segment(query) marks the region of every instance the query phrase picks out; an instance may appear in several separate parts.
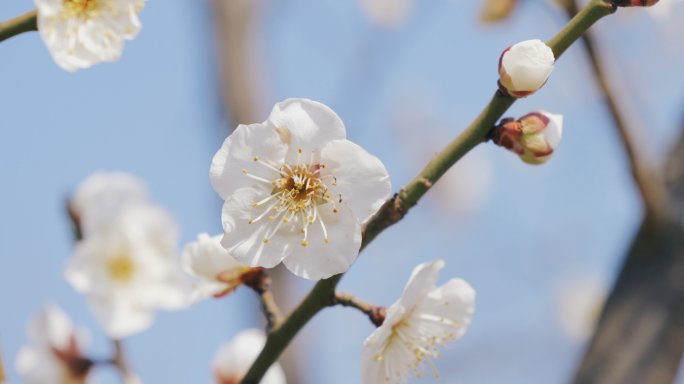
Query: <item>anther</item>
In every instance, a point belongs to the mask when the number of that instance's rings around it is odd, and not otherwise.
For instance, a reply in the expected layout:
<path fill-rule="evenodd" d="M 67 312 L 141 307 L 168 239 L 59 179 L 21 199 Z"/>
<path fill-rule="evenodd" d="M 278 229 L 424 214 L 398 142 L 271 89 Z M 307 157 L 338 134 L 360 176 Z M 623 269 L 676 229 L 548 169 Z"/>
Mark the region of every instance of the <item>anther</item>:
<path fill-rule="evenodd" d="M 325 243 L 329 243 L 330 241 L 330 240 L 326 238 L 325 241 Z"/>
<path fill-rule="evenodd" d="M 263 240 L 263 243 L 268 243 L 269 240 L 266 238 Z"/>
<path fill-rule="evenodd" d="M 275 220 L 274 219 L 273 215 L 272 217 L 271 215 L 269 219 L 271 220 L 269 221 L 271 221 Z"/>
<path fill-rule="evenodd" d="M 289 221 L 288 218 L 284 218 L 283 221 L 284 222 L 288 222 Z"/>
<path fill-rule="evenodd" d="M 253 221 L 249 221 L 249 224 L 252 225 L 253 223 Z"/>
<path fill-rule="evenodd" d="M 275 181 L 276 180 L 272 181 L 272 185 L 274 185 L 274 186 L 278 183 Z"/>
<path fill-rule="evenodd" d="M 308 245 L 308 241 L 306 240 L 302 240 L 302 242 L 300 244 L 305 247 Z"/>
<path fill-rule="evenodd" d="M 259 160 L 258 157 L 255 156 L 253 159 L 255 162 Z"/>
<path fill-rule="evenodd" d="M 253 207 L 257 207 L 259 205 L 257 203 L 253 203 Z"/>
<path fill-rule="evenodd" d="M 297 150 L 299 151 L 297 152 L 302 153 L 302 149 L 301 148 Z"/>
<path fill-rule="evenodd" d="M 333 209 L 333 213 L 338 213 L 338 210 L 337 209 Z"/>
<path fill-rule="evenodd" d="M 245 169 L 241 170 L 244 172 L 242 173 L 248 174 L 247 170 Z"/>
<path fill-rule="evenodd" d="M 301 230 L 302 233 L 306 233 L 306 231 L 303 227 Z"/>
<path fill-rule="evenodd" d="M 322 164 L 321 167 L 321 168 L 325 169 L 326 168 L 326 164 Z"/>

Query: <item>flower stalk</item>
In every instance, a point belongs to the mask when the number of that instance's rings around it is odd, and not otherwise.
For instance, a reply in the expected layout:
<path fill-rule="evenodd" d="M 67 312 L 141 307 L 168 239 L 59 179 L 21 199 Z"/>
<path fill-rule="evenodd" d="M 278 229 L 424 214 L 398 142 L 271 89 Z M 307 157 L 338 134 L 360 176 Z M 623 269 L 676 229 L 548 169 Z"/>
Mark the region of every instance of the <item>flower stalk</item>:
<path fill-rule="evenodd" d="M 37 31 L 37 8 L 24 14 L 11 19 L 4 22 L 0 22 L 0 42 L 25 32 L 33 31 Z"/>
<path fill-rule="evenodd" d="M 370 321 L 375 325 L 379 327 L 384 322 L 387 310 L 387 308 L 374 306 L 359 299 L 349 294 L 337 291 L 336 291 L 334 296 L 333 305 L 341 305 L 345 307 L 351 307 L 359 310 L 368 316 Z"/>
<path fill-rule="evenodd" d="M 267 330 L 270 333 L 278 329 L 282 323 L 284 318 L 275 301 L 272 293 L 270 290 L 271 281 L 268 272 L 265 268 L 258 267 L 256 268 L 252 268 L 247 272 L 241 275 L 241 282 L 255 291 L 259 296 L 262 310 L 267 320 Z"/>
<path fill-rule="evenodd" d="M 360 251 L 364 249 L 380 232 L 400 220 L 444 173 L 469 151 L 486 139 L 486 135 L 499 119 L 514 102 L 514 98 L 497 92 L 475 121 L 441 152 L 430 161 L 420 174 L 398 193 L 386 201 L 380 209 L 365 225 L 362 232 L 363 237 Z M 337 284 L 343 275 L 339 274 L 318 282 L 302 302 L 283 323 L 280 328 L 271 333 L 263 350 L 243 380 L 241 384 L 258 384 L 266 371 L 276 360 L 296 334 L 313 316 L 332 302 Z M 552 50 L 556 61 L 567 48 L 587 31 L 590 26 L 603 17 L 612 13 L 616 8 L 613 4 L 598 0 L 592 0 L 554 37 L 546 43 Z"/>

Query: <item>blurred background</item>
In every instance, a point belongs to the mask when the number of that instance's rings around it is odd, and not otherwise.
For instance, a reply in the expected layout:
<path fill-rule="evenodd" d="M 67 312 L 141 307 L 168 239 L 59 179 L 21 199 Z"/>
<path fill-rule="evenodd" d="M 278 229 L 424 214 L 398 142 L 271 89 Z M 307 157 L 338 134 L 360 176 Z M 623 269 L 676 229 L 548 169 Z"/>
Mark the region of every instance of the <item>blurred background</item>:
<path fill-rule="evenodd" d="M 293 96 L 323 102 L 339 114 L 347 128 L 348 138 L 383 160 L 396 191 L 411 180 L 427 161 L 477 116 L 496 90 L 498 57 L 505 48 L 522 40 L 551 38 L 568 20 L 565 10 L 552 0 L 519 0 L 486 6 L 482 0 L 150 0 L 141 15 L 144 28 L 137 39 L 127 44 L 122 60 L 71 74 L 56 67 L 37 33 L 22 34 L 0 44 L 0 343 L 11 383 L 21 383 L 13 367 L 18 349 L 27 342 L 24 324 L 46 303 L 60 304 L 77 324 L 88 326 L 93 334 L 92 356 L 107 358 L 112 348 L 97 326 L 83 298 L 62 279 L 62 269 L 74 246 L 64 202 L 80 181 L 97 170 L 124 170 L 148 181 L 154 199 L 173 213 L 182 228 L 183 243 L 194 240 L 199 232 L 220 233 L 221 200 L 211 187 L 208 172 L 212 157 L 236 124 L 264 121 L 275 103 Z M 528 166 L 511 153 L 490 143 L 476 147 L 446 175 L 403 221 L 384 232 L 363 252 L 338 287 L 371 303 L 388 306 L 398 299 L 414 266 L 437 257 L 447 260 L 439 284 L 454 276 L 466 279 L 477 291 L 477 311 L 468 334 L 435 364 L 445 382 L 529 384 L 570 383 L 600 312 L 643 217 L 643 205 L 630 174 L 629 165 L 583 46 L 575 43 L 558 62 L 549 82 L 534 96 L 516 102 L 505 116 L 516 117 L 540 109 L 564 115 L 564 140 L 554 157 L 542 166 Z M 684 125 L 684 1 L 664 0 L 651 9 L 621 9 L 592 28 L 597 51 L 621 112 L 644 157 L 662 165 Z M 254 292 L 243 289 L 221 300 L 207 300 L 185 311 L 159 313 L 153 328 L 124 340 L 133 367 L 145 383 L 211 383 L 210 361 L 218 348 L 241 329 L 264 325 Z M 361 345 L 375 328 L 364 315 L 352 309 L 334 308 L 321 312 L 303 329 L 281 360 L 291 383 L 358 383 Z M 313 283 L 276 270 L 282 305 L 287 312 L 303 297 Z M 0 21 L 34 9 L 31 0 L 17 0 L 0 4 Z M 103 384 L 119 382 L 114 370 L 98 369 L 95 373 Z M 420 382 L 434 382 L 432 374 Z"/>

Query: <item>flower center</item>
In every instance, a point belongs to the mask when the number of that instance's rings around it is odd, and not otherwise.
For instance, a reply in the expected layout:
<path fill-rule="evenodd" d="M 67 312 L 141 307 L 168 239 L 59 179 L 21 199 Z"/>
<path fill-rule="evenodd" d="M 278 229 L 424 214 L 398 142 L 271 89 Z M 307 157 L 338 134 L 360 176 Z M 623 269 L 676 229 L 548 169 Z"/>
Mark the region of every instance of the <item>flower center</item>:
<path fill-rule="evenodd" d="M 63 6 L 61 13 L 62 21 L 71 18 L 77 18 L 85 21 L 85 20 L 99 16 L 103 1 L 99 0 L 64 0 Z"/>
<path fill-rule="evenodd" d="M 297 164 L 293 165 L 284 164 L 278 169 L 254 156 L 254 160 L 279 173 L 279 177 L 274 180 L 267 180 L 257 176 L 249 174 L 246 170 L 242 170 L 247 176 L 260 181 L 272 184 L 274 188 L 270 196 L 262 201 L 253 203 L 253 207 L 259 207 L 265 204 L 270 204 L 269 208 L 248 224 L 252 224 L 272 213 L 268 217 L 270 221 L 278 222 L 272 225 L 273 229 L 269 229 L 263 242 L 268 244 L 268 239 L 278 231 L 284 222 L 298 227 L 303 235 L 302 246 L 307 246 L 308 227 L 318 221 L 322 227 L 326 243 L 330 243 L 323 220 L 319 214 L 317 206 L 322 204 L 331 203 L 333 207 L 333 213 L 337 213 L 334 199 L 328 193 L 328 187 L 325 182 L 327 180 L 336 186 L 336 180 L 334 176 L 330 175 L 321 176 L 321 170 L 326 168 L 325 164 L 314 164 L 314 151 L 312 151 L 308 163 L 301 163 L 302 148 L 298 152 Z M 338 202 L 342 201 L 340 196 Z"/>
<path fill-rule="evenodd" d="M 137 13 L 145 7 L 143 1 L 136 2 L 134 9 L 121 10 L 116 8 L 115 2 L 104 0 L 63 0 L 63 6 L 59 15 L 64 22 L 71 18 L 76 18 L 85 21 L 89 19 L 96 18 L 108 13 L 113 17 L 118 17 L 121 12 L 129 12 L 133 11 Z"/>
<path fill-rule="evenodd" d="M 424 313 L 410 316 L 397 323 L 392 329 L 392 334 L 388 339 L 382 352 L 373 357 L 379 363 L 386 359 L 385 368 L 386 381 L 394 380 L 399 383 L 405 382 L 407 377 L 414 379 L 428 374 L 425 364 L 430 367 L 436 379 L 440 377 L 430 357 L 439 359 L 441 356 L 436 347 L 446 348 L 446 343 L 457 339 L 453 331 L 461 326 L 454 320 L 446 319 Z"/>
<path fill-rule="evenodd" d="M 107 271 L 111 279 L 118 282 L 126 282 L 130 280 L 134 272 L 135 267 L 133 262 L 128 254 L 123 253 L 115 256 L 109 259 L 106 263 Z"/>

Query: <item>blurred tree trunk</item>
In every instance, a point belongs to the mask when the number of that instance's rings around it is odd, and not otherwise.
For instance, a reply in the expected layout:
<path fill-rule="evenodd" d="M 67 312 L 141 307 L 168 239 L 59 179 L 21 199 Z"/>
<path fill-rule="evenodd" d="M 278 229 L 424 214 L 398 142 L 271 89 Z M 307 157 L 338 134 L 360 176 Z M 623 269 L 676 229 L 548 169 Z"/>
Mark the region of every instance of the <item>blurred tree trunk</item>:
<path fill-rule="evenodd" d="M 662 170 L 655 167 L 641 155 L 639 142 L 633 139 L 618 110 L 619 104 L 607 83 L 597 50 L 590 30 L 582 39 L 597 80 L 604 94 L 604 100 L 622 142 L 634 181 L 643 200 L 645 212 L 644 218 L 627 254 L 616 282 L 606 302 L 593 337 L 574 378 L 574 384 L 671 384 L 675 378 L 684 350 L 684 234 L 682 210 L 684 206 L 684 125 L 679 139 Z M 577 13 L 576 0 L 560 1 L 571 18 Z"/>
<path fill-rule="evenodd" d="M 655 171 L 665 176 L 665 185 L 668 195 L 662 210 L 654 211 L 648 209 L 638 232 L 628 252 L 617 280 L 603 310 L 594 335 L 574 379 L 574 384 L 671 384 L 675 378 L 684 350 L 684 232 L 682 220 L 682 208 L 684 204 L 684 126 L 677 144 L 666 163 L 664 172 Z"/>
<path fill-rule="evenodd" d="M 257 104 L 259 97 L 257 87 L 253 79 L 260 74 L 254 73 L 255 66 L 250 33 L 258 13 L 259 0 L 212 0 L 217 35 L 216 39 L 223 101 L 224 109 L 230 121 L 227 133 L 231 133 L 239 124 L 250 124 L 264 121 L 267 116 L 260 116 Z M 296 277 L 281 265 L 269 270 L 272 280 L 271 289 L 278 304 L 285 314 L 296 305 L 297 292 L 292 288 L 296 286 Z M 285 372 L 288 383 L 302 383 L 297 356 L 301 356 L 302 342 L 295 340 L 279 359 Z"/>

